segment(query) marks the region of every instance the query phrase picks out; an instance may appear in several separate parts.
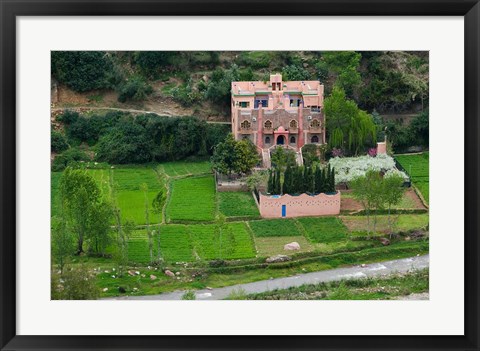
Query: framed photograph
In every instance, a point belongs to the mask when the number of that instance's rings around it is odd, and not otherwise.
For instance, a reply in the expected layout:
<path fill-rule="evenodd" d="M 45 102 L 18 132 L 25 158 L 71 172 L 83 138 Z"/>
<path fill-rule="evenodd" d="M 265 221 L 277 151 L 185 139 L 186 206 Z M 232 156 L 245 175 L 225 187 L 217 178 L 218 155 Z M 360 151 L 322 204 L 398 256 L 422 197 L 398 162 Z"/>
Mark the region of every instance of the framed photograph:
<path fill-rule="evenodd" d="M 115 2 L 60 1 L 54 2 L 2 2 L 1 105 L 1 318 L 1 350 L 74 349 L 351 349 L 425 349 L 478 350 L 478 154 L 480 5 L 475 1 L 370 3 L 317 1 L 288 4 L 280 2 Z"/>

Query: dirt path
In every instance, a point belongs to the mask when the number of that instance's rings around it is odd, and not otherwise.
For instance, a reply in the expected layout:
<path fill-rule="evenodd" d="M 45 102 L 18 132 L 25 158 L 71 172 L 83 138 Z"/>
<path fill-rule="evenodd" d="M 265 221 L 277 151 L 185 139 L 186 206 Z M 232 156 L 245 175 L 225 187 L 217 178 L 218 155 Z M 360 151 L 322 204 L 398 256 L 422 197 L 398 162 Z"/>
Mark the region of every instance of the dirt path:
<path fill-rule="evenodd" d="M 156 114 L 161 116 L 174 117 L 178 117 L 178 115 L 171 114 L 170 112 L 166 111 L 141 110 L 135 109 L 123 108 L 105 107 L 83 106 L 76 106 L 74 107 L 55 107 L 51 108 L 51 113 L 56 114 L 61 112 L 65 110 L 71 110 L 79 112 L 83 112 L 99 110 L 104 110 L 125 112 L 135 114 Z M 213 124 L 223 124 L 230 125 L 232 122 L 224 121 L 213 121 L 207 120 L 206 123 Z"/>

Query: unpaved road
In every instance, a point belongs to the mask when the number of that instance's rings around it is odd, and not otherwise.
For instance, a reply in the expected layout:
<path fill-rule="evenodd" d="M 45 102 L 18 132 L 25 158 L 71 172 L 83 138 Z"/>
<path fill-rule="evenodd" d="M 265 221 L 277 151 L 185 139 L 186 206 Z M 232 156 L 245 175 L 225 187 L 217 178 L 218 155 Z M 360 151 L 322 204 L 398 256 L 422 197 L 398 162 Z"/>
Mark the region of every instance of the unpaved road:
<path fill-rule="evenodd" d="M 290 277 L 272 279 L 220 288 L 215 288 L 210 290 L 206 289 L 195 291 L 197 300 L 219 300 L 227 298 L 233 290 L 242 289 L 248 294 L 300 286 L 306 284 L 312 284 L 349 279 L 355 279 L 369 277 L 378 277 L 396 273 L 403 273 L 414 270 L 424 269 L 429 267 L 429 255 L 427 255 L 369 264 L 362 266 L 349 267 L 302 274 Z M 174 291 L 176 292 L 166 293 L 156 295 L 136 296 L 125 296 L 107 299 L 122 300 L 180 300 L 185 291 Z"/>

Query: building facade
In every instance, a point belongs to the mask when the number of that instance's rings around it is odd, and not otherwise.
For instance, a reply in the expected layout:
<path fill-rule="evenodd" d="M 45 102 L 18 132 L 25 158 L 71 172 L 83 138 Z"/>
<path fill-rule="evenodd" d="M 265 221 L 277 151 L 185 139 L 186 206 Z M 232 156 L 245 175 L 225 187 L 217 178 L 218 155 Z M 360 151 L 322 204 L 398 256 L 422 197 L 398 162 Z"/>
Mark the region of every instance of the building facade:
<path fill-rule="evenodd" d="M 233 134 L 237 140 L 247 138 L 264 152 L 277 145 L 281 145 L 299 151 L 304 144 L 325 144 L 325 118 L 323 114 L 323 100 L 324 86 L 318 81 L 283 81 L 280 74 L 270 75 L 270 82 L 255 81 L 251 82 L 232 82 L 231 91 L 232 114 L 231 118 Z"/>

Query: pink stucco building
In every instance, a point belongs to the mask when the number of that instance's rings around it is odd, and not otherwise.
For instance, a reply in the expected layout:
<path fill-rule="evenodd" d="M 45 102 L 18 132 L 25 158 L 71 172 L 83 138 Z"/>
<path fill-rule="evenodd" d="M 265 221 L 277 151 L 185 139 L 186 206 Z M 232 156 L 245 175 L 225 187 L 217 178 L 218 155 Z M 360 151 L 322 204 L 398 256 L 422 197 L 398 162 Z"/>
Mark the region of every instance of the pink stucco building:
<path fill-rule="evenodd" d="M 236 139 L 249 138 L 260 150 L 265 151 L 277 145 L 282 145 L 298 152 L 304 144 L 310 143 L 321 144 L 325 143 L 325 118 L 323 114 L 323 102 L 324 86 L 318 81 L 283 81 L 281 74 L 270 75 L 270 81 L 232 82 L 231 91 L 232 101 L 232 132 Z"/>

